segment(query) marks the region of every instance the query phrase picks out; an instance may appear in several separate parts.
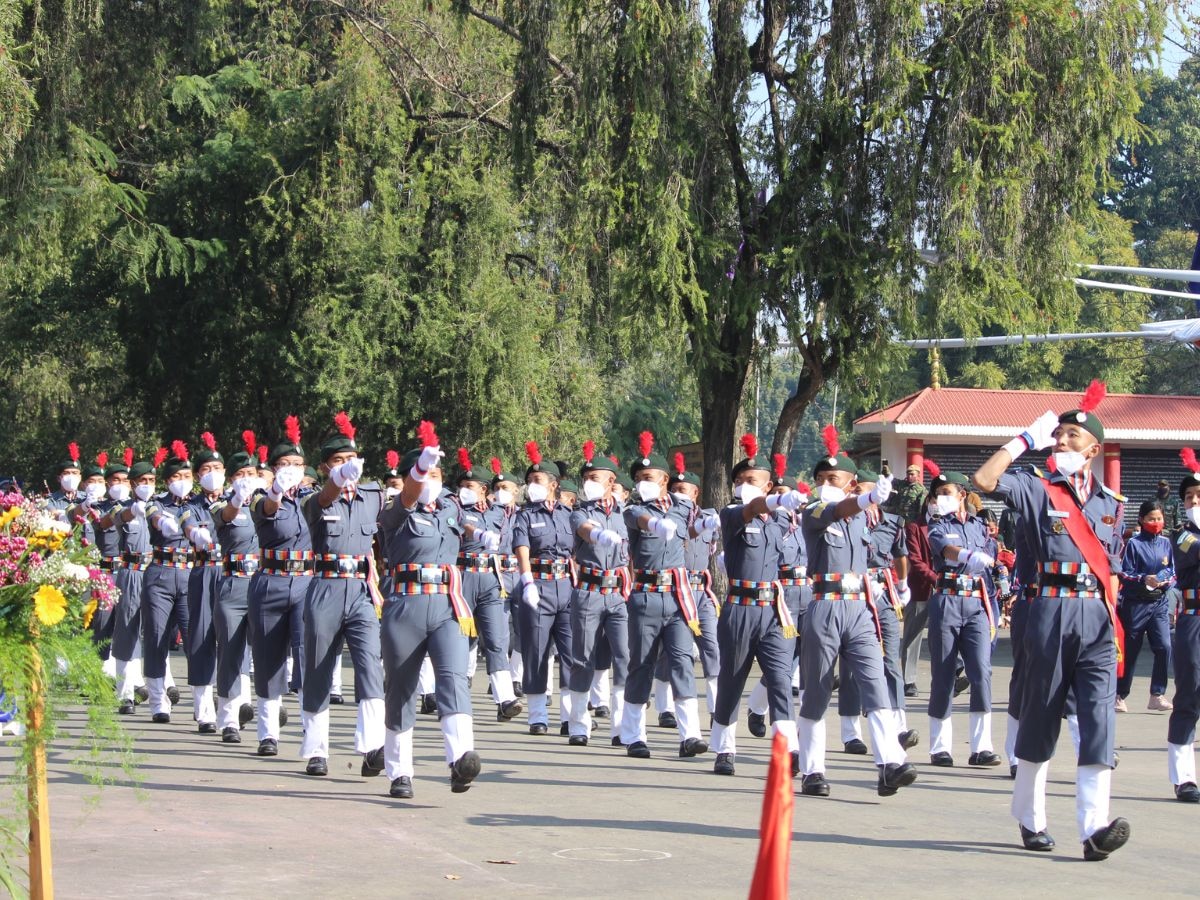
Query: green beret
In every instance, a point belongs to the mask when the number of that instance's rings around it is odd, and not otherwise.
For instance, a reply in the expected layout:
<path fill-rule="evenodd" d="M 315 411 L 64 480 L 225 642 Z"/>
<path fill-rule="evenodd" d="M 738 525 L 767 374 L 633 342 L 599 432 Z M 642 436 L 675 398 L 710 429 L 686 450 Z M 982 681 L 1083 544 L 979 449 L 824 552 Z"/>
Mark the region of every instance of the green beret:
<path fill-rule="evenodd" d="M 1097 416 L 1093 413 L 1075 409 L 1066 412 L 1060 415 L 1058 420 L 1060 424 L 1071 424 L 1078 425 L 1093 435 L 1099 441 L 1104 442 L 1104 428 Z"/>
<path fill-rule="evenodd" d="M 861 483 L 875 483 L 878 481 L 879 477 L 878 473 L 866 468 L 860 468 L 856 475 L 856 480 Z"/>
<path fill-rule="evenodd" d="M 124 465 L 123 462 L 117 462 L 109 465 L 104 472 L 106 478 L 111 478 L 115 475 L 120 474 L 124 474 L 128 475 L 130 471 L 129 467 Z"/>
<path fill-rule="evenodd" d="M 128 470 L 130 480 L 137 479 L 147 474 L 151 474 L 155 471 L 151 462 L 145 460 L 141 460 L 134 463 L 132 467 Z"/>
<path fill-rule="evenodd" d="M 786 474 L 782 476 L 773 476 L 773 484 L 776 486 L 784 486 L 792 490 L 797 490 L 797 481 L 795 477 Z"/>
<path fill-rule="evenodd" d="M 65 458 L 57 465 L 56 474 L 60 474 L 67 469 L 80 469 L 80 463 L 76 460 Z"/>
<path fill-rule="evenodd" d="M 614 473 L 618 473 L 618 467 L 611 459 L 606 456 L 596 456 L 589 460 L 584 462 L 581 467 L 579 473 L 581 477 L 592 471 L 609 471 Z"/>
<path fill-rule="evenodd" d="M 1179 488 L 1179 495 L 1181 500 L 1183 499 L 1187 490 L 1200 484 L 1200 471 L 1195 472 L 1190 472 L 1181 480 Z"/>
<path fill-rule="evenodd" d="M 311 466 L 305 466 L 304 475 L 316 481 L 320 481 L 320 474 L 317 469 Z"/>
<path fill-rule="evenodd" d="M 574 481 L 567 479 L 562 479 L 559 484 L 559 489 L 560 493 L 565 492 L 576 494 L 579 494 L 579 487 Z"/>
<path fill-rule="evenodd" d="M 491 488 L 494 489 L 502 482 L 509 482 L 515 485 L 520 484 L 520 480 L 513 473 L 501 471 L 493 476 L 490 483 Z"/>
<path fill-rule="evenodd" d="M 191 470 L 192 466 L 190 461 L 176 457 L 172 457 L 164 463 L 162 470 L 162 475 L 163 479 L 168 479 L 175 474 L 185 469 Z"/>
<path fill-rule="evenodd" d="M 204 447 L 195 454 L 194 465 L 196 469 L 210 462 L 217 462 L 224 465 L 225 461 L 221 454 L 217 450 Z"/>
<path fill-rule="evenodd" d="M 930 485 L 930 494 L 934 493 L 942 486 L 948 484 L 952 484 L 969 491 L 971 487 L 968 477 L 964 473 L 942 470 L 938 476 L 931 480 Z"/>
<path fill-rule="evenodd" d="M 423 448 L 415 448 L 407 451 L 401 459 L 400 463 L 397 470 L 397 474 L 402 477 L 407 477 L 412 468 L 415 466 L 420 457 Z"/>
<path fill-rule="evenodd" d="M 97 476 L 103 477 L 106 471 L 100 466 L 94 462 L 82 467 L 81 472 L 81 476 L 83 480 Z"/>
<path fill-rule="evenodd" d="M 856 475 L 858 471 L 858 467 L 852 459 L 843 453 L 839 453 L 835 456 L 827 456 L 820 459 L 815 465 L 813 469 L 813 477 L 825 471 L 844 471 Z"/>
<path fill-rule="evenodd" d="M 633 479 L 627 474 L 618 470 L 616 480 L 617 484 L 621 485 L 627 492 L 633 492 Z"/>
<path fill-rule="evenodd" d="M 286 441 L 282 441 L 274 446 L 269 455 L 269 463 L 272 465 L 276 464 L 278 460 L 285 456 L 297 456 L 304 457 L 305 453 L 301 445 L 297 443 L 293 443 Z"/>
<path fill-rule="evenodd" d="M 527 468 L 525 475 L 525 480 L 527 483 L 531 475 L 541 472 L 546 474 L 557 481 L 561 478 L 561 472 L 556 464 L 553 461 L 543 460 L 540 463 L 532 464 Z"/>
<path fill-rule="evenodd" d="M 321 461 L 325 461 L 335 454 L 349 451 L 358 452 L 358 448 L 354 440 L 340 433 L 336 433 L 327 439 L 322 444 L 319 451 Z"/>
<path fill-rule="evenodd" d="M 636 457 L 630 466 L 629 473 L 631 478 L 635 478 L 642 470 L 660 470 L 668 474 L 670 470 L 666 459 L 660 454 L 652 452 L 649 456 L 643 457 Z"/>
<path fill-rule="evenodd" d="M 239 451 L 231 456 L 228 460 L 228 468 L 232 473 L 244 468 L 257 468 L 258 464 L 257 459 L 250 456 L 250 454 L 244 451 Z"/>
<path fill-rule="evenodd" d="M 683 483 L 689 484 L 700 487 L 700 479 L 695 473 L 688 471 L 680 472 L 676 471 L 671 474 L 669 480 L 668 487 L 676 484 Z"/>

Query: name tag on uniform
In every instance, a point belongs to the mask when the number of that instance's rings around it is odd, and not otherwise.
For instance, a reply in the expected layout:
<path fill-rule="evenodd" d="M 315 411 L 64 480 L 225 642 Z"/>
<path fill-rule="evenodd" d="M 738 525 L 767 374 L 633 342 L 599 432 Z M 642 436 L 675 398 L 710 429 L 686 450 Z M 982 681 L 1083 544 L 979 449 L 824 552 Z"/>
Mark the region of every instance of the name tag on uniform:
<path fill-rule="evenodd" d="M 327 522 L 337 522 L 341 521 L 341 517 L 339 515 L 326 513 L 322 515 L 322 521 Z"/>
<path fill-rule="evenodd" d="M 761 527 L 754 527 L 748 526 L 743 530 L 747 533 L 756 534 L 761 533 Z"/>
<path fill-rule="evenodd" d="M 413 515 L 412 518 L 415 521 L 420 524 L 428 526 L 432 526 L 433 522 L 428 519 L 418 515 Z"/>
<path fill-rule="evenodd" d="M 952 533 L 948 533 L 943 536 L 947 540 L 962 540 L 962 537 L 960 535 Z"/>
<path fill-rule="evenodd" d="M 546 522 L 531 522 L 530 525 L 531 529 L 536 529 L 545 527 Z"/>
<path fill-rule="evenodd" d="M 1047 511 L 1048 516 L 1052 518 L 1057 518 L 1064 519 L 1069 518 L 1071 512 L 1052 509 Z"/>

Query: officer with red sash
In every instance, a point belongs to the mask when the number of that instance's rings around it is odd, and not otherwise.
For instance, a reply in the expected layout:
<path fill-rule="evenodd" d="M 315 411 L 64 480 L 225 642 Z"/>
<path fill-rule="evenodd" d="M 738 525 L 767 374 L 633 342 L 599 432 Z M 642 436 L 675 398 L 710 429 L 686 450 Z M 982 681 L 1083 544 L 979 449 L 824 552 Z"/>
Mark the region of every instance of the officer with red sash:
<path fill-rule="evenodd" d="M 1193 745 L 1197 720 L 1200 716 L 1200 465 L 1192 448 L 1185 448 L 1180 455 L 1189 472 L 1180 483 L 1181 515 L 1182 526 L 1175 538 L 1174 551 L 1178 584 L 1182 598 L 1182 609 L 1177 621 L 1173 644 L 1173 658 L 1176 692 L 1168 730 L 1169 772 L 1177 800 L 1194 803 L 1200 802 Z"/>
<path fill-rule="evenodd" d="M 981 491 L 1002 498 L 1027 526 L 1030 548 L 1038 560 L 1038 587 L 1027 614 L 1023 660 L 1024 683 L 1016 745 L 1017 769 L 1012 806 L 1026 850 L 1048 851 L 1056 845 L 1046 830 L 1045 791 L 1049 762 L 1054 752 L 1069 693 L 1074 691 L 1080 734 L 1076 790 L 1078 828 L 1085 860 L 1102 860 L 1127 842 L 1131 827 L 1124 818 L 1108 819 L 1111 773 L 1114 763 L 1115 705 L 1119 636 L 1115 612 L 1116 588 L 1113 570 L 1119 558 L 1122 497 L 1100 484 L 1090 469 L 1103 444 L 1104 428 L 1093 411 L 1105 395 L 1104 384 L 1093 380 L 1079 408 L 1056 416 L 1049 411 L 993 455 L 975 474 L 974 481 Z M 1054 447 L 1054 473 L 1044 478 L 1027 471 L 1005 471 L 1023 452 Z"/>

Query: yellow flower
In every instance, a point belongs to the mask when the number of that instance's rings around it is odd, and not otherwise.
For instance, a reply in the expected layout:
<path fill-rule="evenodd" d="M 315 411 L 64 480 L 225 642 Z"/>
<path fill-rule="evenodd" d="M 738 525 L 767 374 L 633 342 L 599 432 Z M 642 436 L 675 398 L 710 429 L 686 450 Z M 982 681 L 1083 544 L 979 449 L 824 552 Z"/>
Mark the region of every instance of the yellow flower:
<path fill-rule="evenodd" d="M 20 507 L 14 506 L 0 514 L 0 528 L 6 528 L 20 516 L 21 512 Z"/>
<path fill-rule="evenodd" d="M 59 589 L 50 585 L 41 585 L 33 596 L 35 614 L 41 623 L 48 626 L 56 625 L 62 621 L 66 614 L 67 608 L 67 599 Z"/>
<path fill-rule="evenodd" d="M 85 629 L 90 627 L 93 617 L 98 608 L 98 601 L 93 597 L 84 608 L 83 613 L 83 626 Z"/>

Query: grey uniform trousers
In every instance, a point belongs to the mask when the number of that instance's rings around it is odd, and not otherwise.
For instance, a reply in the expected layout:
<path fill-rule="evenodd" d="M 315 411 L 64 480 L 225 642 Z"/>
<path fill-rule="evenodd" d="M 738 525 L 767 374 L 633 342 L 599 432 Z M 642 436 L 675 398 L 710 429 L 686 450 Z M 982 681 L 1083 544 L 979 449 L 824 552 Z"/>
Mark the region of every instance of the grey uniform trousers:
<path fill-rule="evenodd" d="M 570 607 L 573 664 L 570 672 L 569 687 L 572 692 L 590 692 L 594 673 L 599 668 L 597 660 L 601 646 L 608 649 L 608 661 L 612 669 L 612 686 L 619 689 L 626 684 L 629 662 L 628 632 L 629 618 L 624 597 L 617 591 L 605 594 L 580 587 L 573 592 Z"/>
<path fill-rule="evenodd" d="M 317 713 L 327 709 L 332 685 L 333 671 L 344 642 L 351 655 L 354 671 L 355 697 L 356 702 L 384 697 L 381 656 L 380 624 L 364 578 L 328 579 L 313 577 L 304 604 L 304 688 L 302 692 L 302 709 L 308 713 Z"/>
<path fill-rule="evenodd" d="M 300 664 L 295 667 L 294 679 L 303 687 L 303 608 L 311 577 L 268 573 L 260 569 L 251 579 L 248 610 L 251 650 L 254 667 L 253 679 L 256 696 L 265 699 L 279 697 L 288 691 L 287 662 L 294 647 L 300 647 Z"/>
<path fill-rule="evenodd" d="M 217 646 L 217 658 L 216 683 L 218 696 L 229 698 L 240 677 L 249 635 L 248 616 L 251 578 L 243 576 L 224 576 L 219 580 L 214 608 L 214 623 Z"/>
<path fill-rule="evenodd" d="M 644 704 L 649 700 L 656 665 L 660 651 L 666 655 L 668 663 L 668 679 L 676 701 L 696 698 L 694 664 L 691 654 L 694 635 L 683 618 L 674 595 L 670 593 L 634 591 L 628 601 L 629 625 L 629 669 L 625 683 L 625 699 L 627 703 Z"/>
<path fill-rule="evenodd" d="M 392 595 L 385 604 L 380 625 L 383 667 L 386 673 L 385 724 L 389 730 L 406 731 L 415 725 L 417 692 L 422 662 L 428 653 L 435 672 L 435 691 L 439 715 L 471 714 L 471 703 L 467 673 L 470 641 L 462 632 L 446 594 L 429 595 Z"/>
<path fill-rule="evenodd" d="M 560 663 L 560 678 L 564 687 L 569 682 L 574 660 L 572 653 L 572 636 L 570 614 L 570 599 L 573 588 L 568 578 L 535 580 L 540 599 L 537 609 L 533 608 L 522 599 L 519 603 L 518 615 L 521 634 L 521 651 L 524 664 L 523 689 L 528 694 L 536 695 L 546 693 L 548 689 L 550 648 L 552 640 L 558 654 Z"/>
<path fill-rule="evenodd" d="M 970 712 L 991 712 L 991 628 L 984 599 L 938 592 L 930 599 L 928 643 L 931 663 L 931 682 L 927 714 L 933 719 L 943 719 L 950 715 L 958 660 L 961 655 L 970 684 Z"/>
<path fill-rule="evenodd" d="M 143 573 L 142 623 L 143 673 L 146 678 L 165 678 L 168 657 L 176 628 L 181 630 L 186 647 L 189 630 L 187 595 L 190 570 L 151 563 Z"/>
<path fill-rule="evenodd" d="M 188 685 L 205 686 L 213 683 L 217 664 L 217 641 L 214 617 L 214 605 L 219 582 L 223 576 L 221 566 L 205 566 L 193 567 L 189 577 L 187 598 L 189 626 L 185 646 L 188 662 Z"/>
<path fill-rule="evenodd" d="M 717 626 L 717 637 L 720 648 L 720 659 L 714 720 L 721 725 L 732 726 L 752 664 L 758 660 L 767 694 L 771 721 L 779 721 L 794 719 L 790 690 L 792 666 L 796 643 L 794 639 L 785 638 L 774 607 L 744 606 L 728 602 L 723 607 Z"/>
<path fill-rule="evenodd" d="M 865 600 L 831 599 L 813 599 L 803 617 L 800 665 L 804 693 L 799 716 L 812 720 L 823 719 L 831 696 L 834 670 L 839 654 L 845 657 L 856 680 L 862 701 L 861 708 L 868 713 L 890 707 L 883 669 L 883 655 L 873 616 Z"/>

